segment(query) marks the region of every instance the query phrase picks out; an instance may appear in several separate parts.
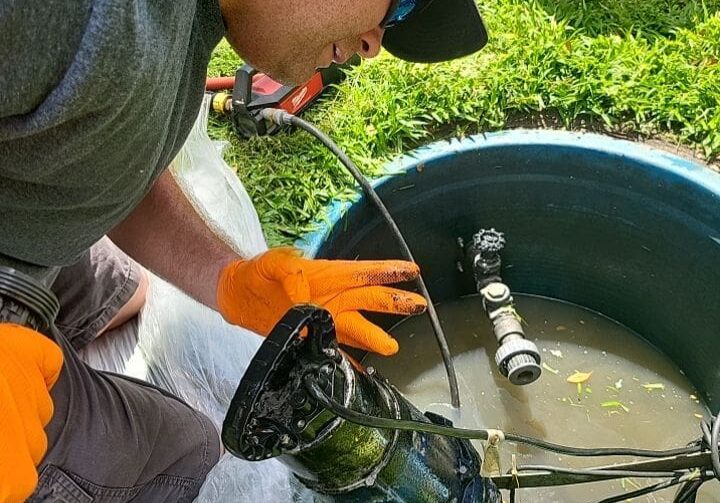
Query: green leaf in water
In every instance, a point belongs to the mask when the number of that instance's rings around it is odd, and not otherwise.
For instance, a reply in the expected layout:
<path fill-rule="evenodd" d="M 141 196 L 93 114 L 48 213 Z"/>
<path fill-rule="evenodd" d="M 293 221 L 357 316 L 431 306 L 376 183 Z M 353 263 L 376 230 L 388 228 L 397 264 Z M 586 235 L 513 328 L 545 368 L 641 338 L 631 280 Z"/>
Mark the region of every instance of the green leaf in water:
<path fill-rule="evenodd" d="M 642 387 L 649 391 L 658 390 L 665 390 L 665 385 L 662 383 L 647 383 L 642 385 Z"/>
<path fill-rule="evenodd" d="M 622 402 L 618 401 L 607 401 L 600 404 L 604 408 L 613 408 L 615 409 L 620 408 L 626 412 L 626 413 L 629 412 L 629 408 L 625 406 Z"/>
<path fill-rule="evenodd" d="M 695 467 L 695 469 L 686 475 L 680 478 L 682 479 L 679 480 L 685 480 L 687 481 L 694 480 L 700 477 L 701 473 L 699 469 Z"/>
<path fill-rule="evenodd" d="M 622 478 L 621 483 L 623 489 L 626 489 L 626 484 L 631 487 L 635 489 L 641 489 L 642 487 L 631 479 L 623 479 Z"/>
<path fill-rule="evenodd" d="M 548 365 L 544 362 L 543 361 L 542 366 L 543 368 L 548 371 L 556 375 L 559 374 L 559 370 L 553 368 Z"/>
<path fill-rule="evenodd" d="M 562 399 L 562 402 L 566 403 L 571 406 L 574 407 L 576 407 L 585 409 L 587 408 L 583 405 L 574 403 L 573 399 L 571 397 L 567 397 Z"/>

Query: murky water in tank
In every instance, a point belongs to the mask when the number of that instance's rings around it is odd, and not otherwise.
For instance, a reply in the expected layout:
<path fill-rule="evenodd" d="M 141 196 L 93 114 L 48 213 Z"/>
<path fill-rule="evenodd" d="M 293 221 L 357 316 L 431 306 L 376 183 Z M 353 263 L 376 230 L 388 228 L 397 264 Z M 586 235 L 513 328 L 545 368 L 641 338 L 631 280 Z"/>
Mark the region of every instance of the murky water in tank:
<path fill-rule="evenodd" d="M 670 360 L 629 330 L 598 314 L 569 304 L 542 298 L 516 295 L 516 305 L 526 324 L 526 333 L 540 348 L 545 366 L 541 379 L 530 385 L 516 388 L 498 373 L 493 360 L 496 343 L 478 296 L 469 297 L 437 306 L 451 347 L 459 380 L 462 406 L 459 411 L 450 408 L 445 374 L 427 317 L 412 318 L 402 323 L 393 331 L 401 343 L 400 355 L 387 359 L 369 357 L 365 363 L 374 366 L 402 391 L 420 410 L 432 410 L 453 419 L 456 425 L 469 428 L 490 427 L 532 436 L 563 444 L 587 447 L 627 447 L 661 449 L 680 447 L 700 436 L 699 420 L 708 413 L 694 388 Z M 635 479 L 610 482 L 601 482 L 572 487 L 524 490 L 517 493 L 517 502 L 592 502 L 649 484 L 649 480 Z M 563 456 L 524 446 L 505 443 L 501 449 L 502 468 L 508 470 L 512 453 L 516 453 L 518 464 L 548 464 L 571 467 L 589 466 L 593 460 Z M 720 483 L 707 482 L 699 495 L 698 503 L 720 503 Z M 632 501 L 671 502 L 676 489 L 668 489 Z M 568 383 L 567 378 L 577 372 L 592 373 L 579 392 L 576 384 Z M 595 465 L 610 464 L 622 458 L 595 458 Z"/>

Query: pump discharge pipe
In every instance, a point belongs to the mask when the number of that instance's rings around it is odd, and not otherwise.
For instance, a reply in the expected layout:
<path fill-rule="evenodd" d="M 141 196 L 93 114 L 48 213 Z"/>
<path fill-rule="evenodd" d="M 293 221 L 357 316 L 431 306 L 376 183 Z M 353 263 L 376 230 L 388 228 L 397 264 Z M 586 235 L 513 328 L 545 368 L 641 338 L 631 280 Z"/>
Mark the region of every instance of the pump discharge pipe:
<path fill-rule="evenodd" d="M 500 278 L 501 254 L 505 244 L 504 235 L 494 229 L 481 229 L 473 238 L 467 249 L 467 256 L 471 265 L 478 293 L 482 296 L 484 309 L 493 325 L 493 330 L 498 342 L 498 348 L 495 357 L 496 364 L 501 374 L 509 379 L 512 384 L 519 385 L 531 384 L 541 376 L 541 357 L 537 347 L 533 342 L 526 339 L 520 317 L 515 309 L 510 289 Z"/>

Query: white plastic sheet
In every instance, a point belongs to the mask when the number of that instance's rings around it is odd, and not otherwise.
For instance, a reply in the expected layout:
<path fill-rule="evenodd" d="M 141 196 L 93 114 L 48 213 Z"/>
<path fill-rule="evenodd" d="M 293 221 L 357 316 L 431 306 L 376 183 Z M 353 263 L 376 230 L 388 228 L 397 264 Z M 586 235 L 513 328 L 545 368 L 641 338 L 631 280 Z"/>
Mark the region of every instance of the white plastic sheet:
<path fill-rule="evenodd" d="M 148 370 L 148 380 L 169 390 L 209 416 L 220 430 L 224 416 L 237 386 L 252 357 L 262 341 L 259 336 L 228 324 L 215 312 L 199 304 L 163 281 L 153 277 L 147 306 L 142 315 L 139 347 Z M 246 501 L 259 501 L 277 503 L 314 501 L 313 494 L 298 483 L 286 467 L 276 460 L 257 462 L 242 461 L 226 453 L 209 474 L 196 501 L 198 503 L 216 503 Z"/>
<path fill-rule="evenodd" d="M 150 281 L 148 300 L 141 314 L 137 344 L 127 333 L 107 334 L 85 352 L 84 358 L 97 367 L 122 372 L 154 383 L 172 392 L 211 418 L 219 430 L 234 392 L 262 339 L 249 331 L 227 324 L 218 314 L 193 300 L 166 282 L 153 276 Z M 217 144 L 210 139 L 206 131 L 209 103 L 206 99 L 190 136 L 172 166 L 172 173 L 196 209 L 216 232 L 244 257 L 251 257 L 267 249 L 256 211 L 244 187 L 223 160 Z M 299 484 L 286 467 L 276 460 L 252 463 L 225 454 L 208 476 L 196 503 L 215 503 L 245 501 L 282 502 L 301 502 L 318 501 L 311 492 Z"/>
<path fill-rule="evenodd" d="M 216 143 L 211 140 L 207 133 L 207 123 L 210 100 L 206 98 L 190 136 L 172 164 L 171 172 L 195 208 L 215 231 L 220 236 L 244 257 L 251 257 L 267 249 L 266 243 L 256 211 L 245 189 L 235 174 L 224 161 Z"/>

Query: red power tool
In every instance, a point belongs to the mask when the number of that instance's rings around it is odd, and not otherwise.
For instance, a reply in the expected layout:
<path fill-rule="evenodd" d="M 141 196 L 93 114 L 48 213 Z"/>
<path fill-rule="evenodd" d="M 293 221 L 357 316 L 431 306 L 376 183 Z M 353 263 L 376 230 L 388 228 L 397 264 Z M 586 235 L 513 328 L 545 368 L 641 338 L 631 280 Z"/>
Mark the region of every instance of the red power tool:
<path fill-rule="evenodd" d="M 206 85 L 206 91 L 213 93 L 212 108 L 215 112 L 228 116 L 237 134 L 242 137 L 249 138 L 254 136 L 272 134 L 278 131 L 281 127 L 263 120 L 259 113 L 265 108 L 279 108 L 295 115 L 303 111 L 323 93 L 330 85 L 341 81 L 345 75 L 343 69 L 359 63 L 360 58 L 356 55 L 343 65 L 334 64 L 317 72 L 310 80 L 299 86 L 283 85 L 249 65 L 244 65 L 238 69 L 234 77 L 208 78 Z M 232 89 L 232 95 L 222 91 Z"/>

